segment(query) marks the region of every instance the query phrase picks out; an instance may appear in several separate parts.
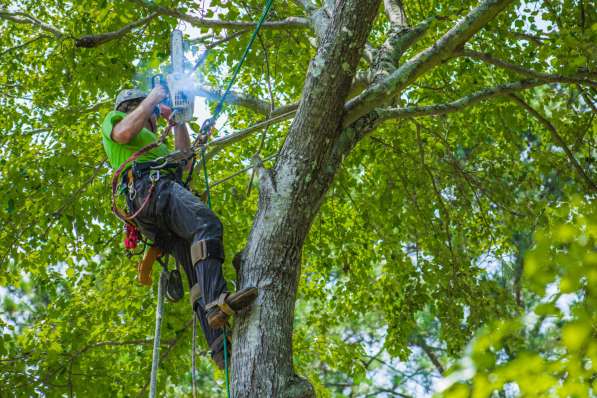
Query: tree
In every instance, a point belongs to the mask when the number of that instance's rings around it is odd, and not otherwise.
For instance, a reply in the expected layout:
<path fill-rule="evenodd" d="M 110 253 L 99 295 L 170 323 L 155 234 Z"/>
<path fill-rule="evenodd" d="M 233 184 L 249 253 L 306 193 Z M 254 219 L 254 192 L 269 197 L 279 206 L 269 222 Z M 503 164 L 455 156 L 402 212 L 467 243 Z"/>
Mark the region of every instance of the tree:
<path fill-rule="evenodd" d="M 534 305 L 525 308 L 520 317 L 500 321 L 482 331 L 471 346 L 467 357 L 474 365 L 475 372 L 460 379 L 456 370 L 445 396 L 467 396 L 472 389 L 479 396 L 488 396 L 495 390 L 514 391 L 530 396 L 591 396 L 595 391 L 594 381 L 596 373 L 597 346 L 594 328 L 596 319 L 595 308 L 595 284 L 597 264 L 595 260 L 595 209 L 578 198 L 574 198 L 570 203 L 564 203 L 560 207 L 547 209 L 549 224 L 536 232 L 536 246 L 526 255 L 525 270 L 530 294 L 536 296 Z M 461 364 L 454 370 L 463 369 Z"/>
<path fill-rule="evenodd" d="M 560 4 L 498 0 L 456 2 L 346 1 L 316 3 L 300 0 L 275 5 L 226 110 L 233 132 L 216 139 L 208 146 L 216 181 L 224 180 L 228 169 L 251 156 L 258 175 L 259 197 L 251 189 L 253 175 L 244 175 L 215 203 L 228 228 L 227 257 L 242 250 L 238 284 L 259 286 L 260 296 L 251 311 L 236 318 L 233 335 L 233 396 L 309 397 L 326 390 L 317 375 L 337 366 L 357 380 L 371 364 L 347 365 L 355 355 L 362 358 L 371 329 L 382 328 L 382 350 L 392 358 L 407 359 L 414 345 L 443 374 L 443 365 L 432 347 L 436 342 L 453 359 L 482 324 L 515 316 L 521 297 L 520 266 L 507 260 L 542 222 L 541 209 L 577 193 L 591 199 L 596 189 L 592 159 L 595 73 L 593 12 L 583 2 Z M 153 296 L 129 287 L 134 271 L 120 255 L 115 238 L 120 230 L 103 203 L 107 203 L 109 174 L 95 130 L 115 91 L 157 70 L 167 57 L 168 33 L 183 20 L 209 33 L 192 42 L 224 49 L 209 56 L 200 92 L 209 99 L 219 98 L 218 82 L 239 57 L 260 5 L 257 1 L 212 2 L 208 11 L 195 1 L 39 2 L 31 0 L 18 7 L 1 2 L 2 36 L 2 154 L 3 221 L 1 261 L 9 272 L 0 277 L 2 285 L 17 286 L 14 296 L 33 297 L 27 319 L 12 319 L 4 351 L 12 367 L 2 384 L 30 382 L 46 394 L 93 394 L 84 380 L 99 382 L 115 395 L 126 395 L 145 383 L 131 383 L 131 375 L 144 376 Z M 186 345 L 179 344 L 188 329 L 188 309 L 170 309 L 164 355 L 176 356 L 160 384 L 182 384 Z M 94 349 L 131 346 L 111 360 Z M 326 358 L 316 340 L 332 346 L 336 353 Z M 122 389 L 104 379 L 119 370 Z M 304 307 L 294 313 L 298 287 Z M 505 263 L 499 276 L 489 268 Z M 321 364 L 322 372 L 313 372 L 312 364 Z"/>

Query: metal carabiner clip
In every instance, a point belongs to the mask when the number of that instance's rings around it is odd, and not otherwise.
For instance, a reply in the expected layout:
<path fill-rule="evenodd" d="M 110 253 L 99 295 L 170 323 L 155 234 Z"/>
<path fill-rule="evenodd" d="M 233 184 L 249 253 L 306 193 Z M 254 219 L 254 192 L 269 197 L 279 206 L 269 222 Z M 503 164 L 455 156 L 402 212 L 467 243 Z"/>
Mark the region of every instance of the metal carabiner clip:
<path fill-rule="evenodd" d="M 161 171 L 152 169 L 149 175 L 149 178 L 152 183 L 153 184 L 157 183 L 157 182 L 160 178 L 160 172 Z"/>
<path fill-rule="evenodd" d="M 127 187 L 129 195 L 129 198 L 132 202 L 135 198 L 137 193 L 134 187 L 134 181 L 130 181 Z"/>
<path fill-rule="evenodd" d="M 163 160 L 163 163 L 158 165 L 154 166 L 151 167 L 151 170 L 158 170 L 164 167 L 168 164 L 168 160 L 167 157 L 164 157 Z M 156 159 L 158 160 L 162 160 L 163 159 Z"/>

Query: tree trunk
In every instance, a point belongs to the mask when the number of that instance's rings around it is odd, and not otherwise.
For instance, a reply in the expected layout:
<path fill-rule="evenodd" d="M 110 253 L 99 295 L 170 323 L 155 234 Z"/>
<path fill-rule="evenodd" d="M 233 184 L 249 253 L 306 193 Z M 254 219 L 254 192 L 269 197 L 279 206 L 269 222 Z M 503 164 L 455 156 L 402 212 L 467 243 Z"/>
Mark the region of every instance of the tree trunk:
<path fill-rule="evenodd" d="M 337 1 L 333 16 L 309 69 L 298 111 L 290 130 L 274 170 L 261 169 L 259 209 L 241 261 L 240 286 L 258 286 L 260 295 L 250 312 L 237 316 L 233 339 L 232 388 L 234 397 L 313 397 L 314 393 L 310 383 L 295 374 L 292 365 L 292 336 L 295 300 L 300 268 L 302 248 L 306 236 L 340 163 L 337 150 L 342 138 L 341 131 L 344 106 L 359 59 L 374 18 L 378 11 L 380 0 L 349 0 Z"/>

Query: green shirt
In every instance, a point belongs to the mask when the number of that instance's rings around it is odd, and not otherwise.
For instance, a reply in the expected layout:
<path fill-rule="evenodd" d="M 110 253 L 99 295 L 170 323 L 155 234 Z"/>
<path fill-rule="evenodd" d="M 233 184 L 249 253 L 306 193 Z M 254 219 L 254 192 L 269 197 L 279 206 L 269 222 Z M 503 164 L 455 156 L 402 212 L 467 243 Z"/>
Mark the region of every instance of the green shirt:
<path fill-rule="evenodd" d="M 128 144 L 121 144 L 116 142 L 111 139 L 111 133 L 115 124 L 126 116 L 126 113 L 117 111 L 111 111 L 106 116 L 102 124 L 103 145 L 112 167 L 116 170 L 133 154 L 145 146 L 156 141 L 159 137 L 144 127 Z M 138 158 L 137 162 L 149 161 L 170 154 L 166 145 L 162 144 Z"/>

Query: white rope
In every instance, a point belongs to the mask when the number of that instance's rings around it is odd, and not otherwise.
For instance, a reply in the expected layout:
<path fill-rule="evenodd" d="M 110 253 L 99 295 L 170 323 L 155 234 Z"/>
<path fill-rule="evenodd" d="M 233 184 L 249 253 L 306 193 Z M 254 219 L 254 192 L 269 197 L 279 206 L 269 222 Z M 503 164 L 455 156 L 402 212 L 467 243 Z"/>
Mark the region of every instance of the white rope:
<path fill-rule="evenodd" d="M 192 347 L 192 394 L 193 398 L 196 398 L 196 349 L 197 327 L 197 316 L 195 311 L 193 311 L 193 324 Z"/>
<path fill-rule="evenodd" d="M 161 332 L 161 326 L 163 314 L 165 285 L 167 280 L 167 270 L 161 270 L 158 286 L 158 302 L 156 312 L 156 321 L 153 351 L 152 365 L 150 381 L 150 389 L 149 398 L 156 398 L 157 376 L 159 357 L 159 351 Z"/>

